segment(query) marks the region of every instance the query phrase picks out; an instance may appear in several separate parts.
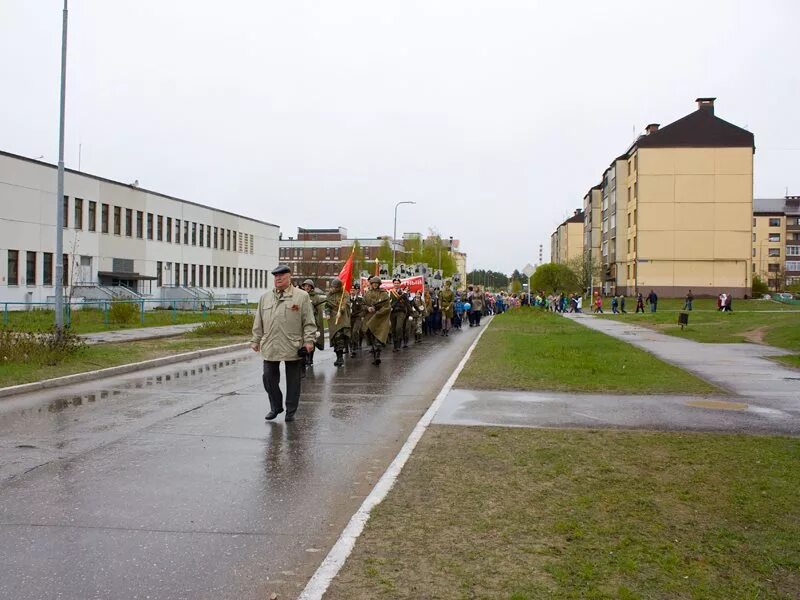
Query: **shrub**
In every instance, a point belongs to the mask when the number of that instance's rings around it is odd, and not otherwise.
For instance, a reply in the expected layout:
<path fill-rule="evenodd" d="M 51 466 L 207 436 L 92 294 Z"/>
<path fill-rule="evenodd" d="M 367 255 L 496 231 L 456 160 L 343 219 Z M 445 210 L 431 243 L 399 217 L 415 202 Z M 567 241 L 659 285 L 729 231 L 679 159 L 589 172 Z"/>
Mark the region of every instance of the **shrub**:
<path fill-rule="evenodd" d="M 113 300 L 109 312 L 109 322 L 116 324 L 131 324 L 136 323 L 140 313 L 140 308 L 138 304 L 133 302 L 121 300 Z"/>
<path fill-rule="evenodd" d="M 6 329 L 0 329 L 0 361 L 7 362 L 30 362 L 43 365 L 54 365 L 80 350 L 84 344 L 83 338 L 68 331 L 64 331 L 60 336 L 56 334 L 55 329 L 45 332 L 23 332 Z"/>
<path fill-rule="evenodd" d="M 752 283 L 752 291 L 753 297 L 758 297 L 769 292 L 769 289 L 767 285 L 758 275 L 754 275 Z"/>
<path fill-rule="evenodd" d="M 233 335 L 249 335 L 252 330 L 254 316 L 252 314 L 232 313 L 226 314 L 216 315 L 193 330 L 193 333 L 197 335 L 212 335 L 216 334 Z"/>

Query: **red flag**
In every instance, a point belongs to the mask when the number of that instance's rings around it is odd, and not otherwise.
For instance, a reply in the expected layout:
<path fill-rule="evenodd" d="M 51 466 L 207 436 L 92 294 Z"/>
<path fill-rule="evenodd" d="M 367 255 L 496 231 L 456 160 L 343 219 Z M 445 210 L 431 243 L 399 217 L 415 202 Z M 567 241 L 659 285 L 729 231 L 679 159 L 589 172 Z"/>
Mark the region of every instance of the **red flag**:
<path fill-rule="evenodd" d="M 339 274 L 338 277 L 343 283 L 344 289 L 348 294 L 350 292 L 352 285 L 352 270 L 353 266 L 354 246 L 349 257 Z"/>

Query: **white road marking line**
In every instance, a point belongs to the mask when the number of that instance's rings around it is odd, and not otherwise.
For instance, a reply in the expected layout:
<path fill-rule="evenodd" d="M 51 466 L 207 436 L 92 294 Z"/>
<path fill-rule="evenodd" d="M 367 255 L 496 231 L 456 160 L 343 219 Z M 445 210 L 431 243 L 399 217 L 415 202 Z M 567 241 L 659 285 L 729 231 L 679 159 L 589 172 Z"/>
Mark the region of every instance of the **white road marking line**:
<path fill-rule="evenodd" d="M 427 411 L 421 418 L 395 458 L 349 522 L 332 548 L 305 587 L 297 600 L 320 600 L 347 559 L 364 528 L 372 510 L 384 499 L 393 486 L 405 464 L 449 392 L 489 324 L 490 318 L 485 326 L 480 332 Z"/>

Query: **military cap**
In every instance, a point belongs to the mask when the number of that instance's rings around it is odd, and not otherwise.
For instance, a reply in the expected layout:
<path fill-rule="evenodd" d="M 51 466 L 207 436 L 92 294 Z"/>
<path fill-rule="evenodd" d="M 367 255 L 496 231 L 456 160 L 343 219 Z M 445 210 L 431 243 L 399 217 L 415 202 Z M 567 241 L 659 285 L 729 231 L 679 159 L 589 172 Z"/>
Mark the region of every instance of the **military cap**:
<path fill-rule="evenodd" d="M 381 284 L 382 282 L 381 278 L 377 276 L 373 276 L 369 279 L 369 283 L 376 283 Z"/>
<path fill-rule="evenodd" d="M 358 282 L 354 282 L 356 283 L 353 283 L 352 288 L 356 289 L 360 289 L 360 284 Z"/>
<path fill-rule="evenodd" d="M 335 289 L 339 289 L 343 287 L 343 283 L 340 279 L 336 278 L 334 278 L 331 282 L 330 284 L 331 288 Z"/>
<path fill-rule="evenodd" d="M 313 280 L 309 279 L 307 279 L 302 282 L 302 286 L 308 285 L 312 287 L 312 288 L 315 287 Z"/>
<path fill-rule="evenodd" d="M 271 272 L 272 275 L 279 275 L 287 273 L 291 273 L 291 270 L 289 266 L 284 264 L 279 264 L 278 266 L 274 268 Z"/>
<path fill-rule="evenodd" d="M 402 283 L 402 280 L 398 277 L 394 277 L 392 281 L 393 284 L 395 282 Z"/>

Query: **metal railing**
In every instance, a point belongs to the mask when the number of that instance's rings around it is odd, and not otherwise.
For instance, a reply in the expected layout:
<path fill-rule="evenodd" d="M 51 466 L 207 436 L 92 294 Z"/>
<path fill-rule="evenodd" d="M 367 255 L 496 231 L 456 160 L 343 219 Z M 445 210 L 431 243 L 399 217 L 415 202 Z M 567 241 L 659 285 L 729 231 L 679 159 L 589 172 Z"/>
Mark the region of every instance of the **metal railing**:
<path fill-rule="evenodd" d="M 215 298 L 212 306 L 203 299 L 194 297 L 165 300 L 161 299 L 131 299 L 93 300 L 82 298 L 64 299 L 64 322 L 66 327 L 71 327 L 74 321 L 85 320 L 108 327 L 114 326 L 112 314 L 115 306 L 125 305 L 129 315 L 131 311 L 127 306 L 134 306 L 140 324 L 146 327 L 151 320 L 150 326 L 176 324 L 180 322 L 203 322 L 216 315 L 237 313 L 251 314 L 257 304 L 230 302 L 226 299 Z M 2 327 L 11 327 L 13 321 L 28 328 L 34 327 L 47 328 L 55 323 L 55 301 L 46 302 L 0 302 L 2 309 Z M 168 312 L 172 316 L 164 320 L 163 315 Z M 131 325 L 131 321 L 126 321 L 123 325 Z"/>

